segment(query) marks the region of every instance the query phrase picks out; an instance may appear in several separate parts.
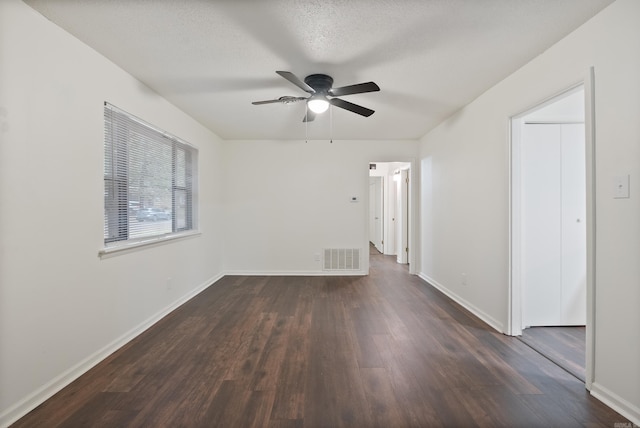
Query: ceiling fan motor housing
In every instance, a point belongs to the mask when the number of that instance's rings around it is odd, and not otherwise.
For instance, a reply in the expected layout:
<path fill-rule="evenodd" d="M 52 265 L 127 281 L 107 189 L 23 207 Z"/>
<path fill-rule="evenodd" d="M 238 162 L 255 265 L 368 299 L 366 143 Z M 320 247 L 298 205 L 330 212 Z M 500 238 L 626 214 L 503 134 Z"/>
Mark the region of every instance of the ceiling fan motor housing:
<path fill-rule="evenodd" d="M 316 93 L 327 94 L 332 87 L 333 83 L 333 79 L 329 76 L 324 74 L 313 74 L 305 77 L 304 82 L 316 91 Z"/>

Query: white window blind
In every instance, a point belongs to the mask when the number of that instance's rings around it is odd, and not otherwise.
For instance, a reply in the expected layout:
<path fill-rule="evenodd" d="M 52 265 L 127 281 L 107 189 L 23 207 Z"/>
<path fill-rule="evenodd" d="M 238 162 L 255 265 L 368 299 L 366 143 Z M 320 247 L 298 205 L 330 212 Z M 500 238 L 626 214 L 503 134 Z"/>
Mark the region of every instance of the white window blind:
<path fill-rule="evenodd" d="M 131 241 L 141 241 L 154 237 L 162 237 L 194 229 L 194 202 L 193 193 L 197 155 L 197 150 L 181 140 L 105 102 L 104 111 L 105 137 L 104 186 L 104 240 L 107 247 L 114 246 Z"/>

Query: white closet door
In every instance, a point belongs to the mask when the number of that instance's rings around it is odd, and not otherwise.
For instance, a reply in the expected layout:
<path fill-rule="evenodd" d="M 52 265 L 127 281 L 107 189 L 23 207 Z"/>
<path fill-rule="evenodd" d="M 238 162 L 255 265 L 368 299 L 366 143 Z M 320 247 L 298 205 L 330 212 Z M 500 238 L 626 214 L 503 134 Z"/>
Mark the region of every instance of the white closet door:
<path fill-rule="evenodd" d="M 539 124 L 535 125 L 525 125 L 522 138 L 522 240 L 523 322 L 525 326 L 584 325 L 586 321 L 586 228 L 584 124 Z"/>
<path fill-rule="evenodd" d="M 586 321 L 586 205 L 586 182 L 584 137 L 584 125 L 580 124 L 561 125 L 562 155 L 562 298 L 562 325 L 584 325 Z"/>
<path fill-rule="evenodd" d="M 523 324 L 527 326 L 560 325 L 562 312 L 561 225 L 561 142 L 560 126 L 555 125 L 525 125 L 522 142 L 522 229 L 523 261 L 522 265 L 523 283 Z"/>

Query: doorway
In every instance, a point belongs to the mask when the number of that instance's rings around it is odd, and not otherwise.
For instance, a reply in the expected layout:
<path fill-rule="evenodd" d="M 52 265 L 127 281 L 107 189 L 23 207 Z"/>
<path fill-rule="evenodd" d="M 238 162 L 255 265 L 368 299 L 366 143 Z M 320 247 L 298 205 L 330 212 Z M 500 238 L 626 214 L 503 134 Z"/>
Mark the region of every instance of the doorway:
<path fill-rule="evenodd" d="M 376 162 L 369 163 L 369 244 L 373 251 L 377 251 L 383 255 L 395 257 L 397 263 L 409 265 L 409 272 L 413 273 L 411 263 L 413 256 L 411 249 L 412 215 L 411 162 Z"/>
<path fill-rule="evenodd" d="M 512 141 L 511 207 L 512 217 L 511 256 L 511 301 L 510 334 L 520 336 L 524 342 L 585 382 L 586 328 L 588 322 L 587 309 L 587 280 L 588 274 L 587 239 L 588 183 L 587 143 L 585 135 L 585 85 L 579 85 L 511 119 Z M 570 348 L 566 346 L 569 340 L 573 343 Z"/>

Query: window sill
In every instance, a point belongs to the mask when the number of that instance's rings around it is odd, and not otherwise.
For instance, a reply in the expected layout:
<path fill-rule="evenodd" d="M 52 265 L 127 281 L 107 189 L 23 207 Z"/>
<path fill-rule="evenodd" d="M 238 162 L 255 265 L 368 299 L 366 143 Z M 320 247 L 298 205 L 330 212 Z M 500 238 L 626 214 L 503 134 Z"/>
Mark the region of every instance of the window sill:
<path fill-rule="evenodd" d="M 190 231 L 145 239 L 119 244 L 104 248 L 98 252 L 98 256 L 102 259 L 131 252 L 138 251 L 148 247 L 153 247 L 162 245 L 179 240 L 191 238 L 201 235 L 201 231 Z"/>

